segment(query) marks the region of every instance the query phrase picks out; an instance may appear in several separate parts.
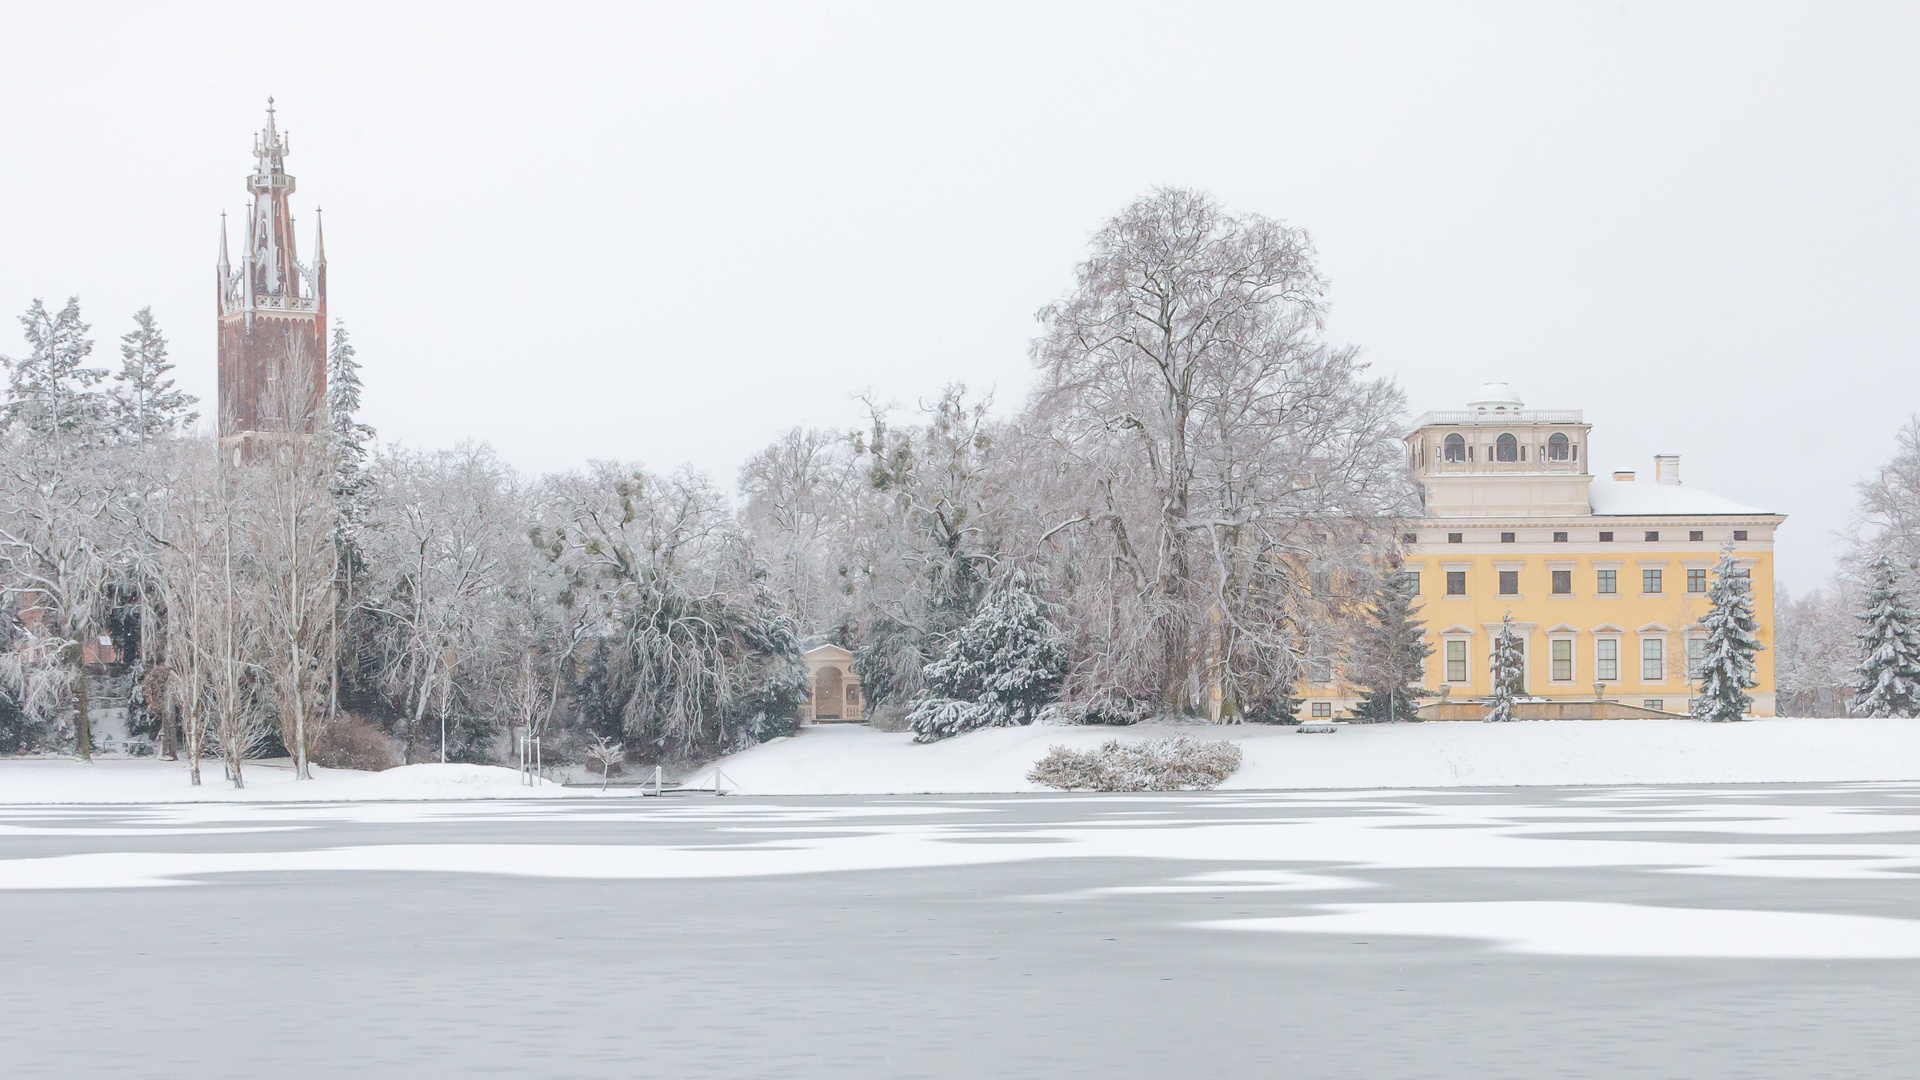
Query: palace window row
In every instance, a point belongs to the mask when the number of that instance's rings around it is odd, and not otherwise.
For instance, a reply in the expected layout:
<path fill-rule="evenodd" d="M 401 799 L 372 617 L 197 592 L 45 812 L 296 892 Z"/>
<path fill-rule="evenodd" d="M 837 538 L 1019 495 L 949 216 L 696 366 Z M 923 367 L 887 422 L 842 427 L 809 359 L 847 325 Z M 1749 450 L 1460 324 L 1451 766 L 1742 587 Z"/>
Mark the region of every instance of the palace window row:
<path fill-rule="evenodd" d="M 1622 681 L 1622 672 L 1626 668 L 1628 639 L 1637 638 L 1638 681 L 1642 683 L 1667 683 L 1671 673 L 1668 661 L 1669 634 L 1661 629 L 1634 634 L 1610 633 L 1594 635 L 1590 651 L 1593 681 L 1613 683 Z M 1577 638 L 1571 633 L 1550 635 L 1547 644 L 1547 674 L 1549 684 L 1572 685 L 1577 682 Z M 1465 636 L 1448 636 L 1442 641 L 1443 681 L 1455 684 L 1468 684 L 1474 659 L 1473 643 Z M 1685 636 L 1685 677 L 1689 682 L 1697 679 L 1705 658 L 1706 636 L 1692 631 Z M 1523 670 L 1531 669 L 1530 650 L 1522 640 Z"/>
<path fill-rule="evenodd" d="M 1612 543 L 1616 541 L 1615 530 L 1602 530 L 1597 532 L 1596 541 L 1602 543 Z M 1508 544 L 1517 543 L 1517 532 L 1503 530 L 1498 533 L 1498 542 Z M 1462 544 L 1466 542 L 1464 532 L 1446 532 L 1446 542 L 1450 544 Z M 1557 530 L 1552 532 L 1552 543 L 1570 543 L 1570 535 L 1568 531 Z M 1661 542 L 1661 532 L 1657 530 L 1644 530 L 1643 541 L 1649 543 Z M 1688 530 L 1688 542 L 1705 543 L 1705 530 Z M 1736 542 L 1748 542 L 1749 530 L 1737 529 L 1731 531 L 1731 539 Z M 1403 544 L 1414 545 L 1419 543 L 1418 533 L 1407 533 L 1402 536 Z"/>
<path fill-rule="evenodd" d="M 1548 575 L 1550 595 L 1570 598 L 1574 593 L 1574 573 L 1572 569 L 1550 568 Z M 1611 567 L 1594 569 L 1594 591 L 1597 596 L 1619 596 L 1619 570 Z M 1498 596 L 1521 597 L 1521 569 L 1496 569 L 1496 585 Z M 1641 568 L 1641 595 L 1645 597 L 1663 597 L 1665 577 L 1663 568 Z M 1707 594 L 1710 583 L 1710 572 L 1707 568 L 1690 567 L 1685 570 L 1686 593 L 1695 596 Z M 1463 569 L 1449 569 L 1444 572 L 1445 596 L 1468 597 L 1468 571 Z M 1419 591 L 1419 574 L 1411 571 L 1408 575 L 1415 593 Z"/>
<path fill-rule="evenodd" d="M 1499 462 L 1521 462 L 1527 460 L 1528 448 L 1511 433 L 1501 433 L 1492 446 L 1492 460 Z M 1441 457 L 1445 463 L 1464 463 L 1476 460 L 1476 448 L 1468 444 L 1462 434 L 1448 434 L 1442 442 Z M 1550 435 L 1542 450 L 1545 461 L 1578 461 L 1578 446 L 1572 443 L 1565 434 L 1556 432 Z"/>

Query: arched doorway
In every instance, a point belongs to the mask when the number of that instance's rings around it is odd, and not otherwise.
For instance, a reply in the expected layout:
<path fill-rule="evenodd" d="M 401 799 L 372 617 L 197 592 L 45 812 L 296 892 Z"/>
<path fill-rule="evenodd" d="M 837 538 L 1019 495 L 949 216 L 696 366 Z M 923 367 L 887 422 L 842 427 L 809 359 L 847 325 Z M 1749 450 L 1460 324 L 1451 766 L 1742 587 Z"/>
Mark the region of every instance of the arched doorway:
<path fill-rule="evenodd" d="M 813 696 L 814 719 L 842 719 L 844 711 L 843 673 L 835 666 L 821 667 L 815 677 Z"/>

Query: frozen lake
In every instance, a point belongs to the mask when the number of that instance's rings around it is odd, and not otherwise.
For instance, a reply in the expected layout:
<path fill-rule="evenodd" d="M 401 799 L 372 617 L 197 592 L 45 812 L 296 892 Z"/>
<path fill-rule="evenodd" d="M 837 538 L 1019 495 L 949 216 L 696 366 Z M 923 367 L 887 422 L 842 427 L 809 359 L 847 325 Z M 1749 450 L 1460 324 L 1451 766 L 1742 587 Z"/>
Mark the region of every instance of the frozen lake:
<path fill-rule="evenodd" d="M 1920 1054 L 1920 784 L 1850 784 L 1116 796 L 736 798 L 439 803 L 0 807 L 0 1061 L 9 1077 L 515 1076 L 864 1077 L 1906 1077 Z"/>

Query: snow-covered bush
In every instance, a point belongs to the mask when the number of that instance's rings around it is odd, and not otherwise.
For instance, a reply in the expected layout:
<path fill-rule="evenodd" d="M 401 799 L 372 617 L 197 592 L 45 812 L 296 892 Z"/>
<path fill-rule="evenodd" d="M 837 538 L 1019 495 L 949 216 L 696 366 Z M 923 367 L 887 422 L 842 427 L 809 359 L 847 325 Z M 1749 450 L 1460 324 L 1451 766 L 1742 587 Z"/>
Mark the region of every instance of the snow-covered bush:
<path fill-rule="evenodd" d="M 1212 789 L 1232 775 L 1242 763 L 1241 749 L 1230 741 L 1202 741 L 1183 735 L 1165 739 L 1142 741 L 1109 740 L 1094 751 L 1077 751 L 1061 745 L 1053 746 L 1028 774 L 1030 780 L 1056 789 L 1128 792 Z"/>
<path fill-rule="evenodd" d="M 1063 637 L 1021 575 L 1016 572 L 1011 582 L 993 592 L 955 636 L 940 658 L 924 668 L 925 687 L 909 712 L 908 720 L 918 742 L 930 742 L 984 727 L 1030 725 L 1056 697 L 1066 672 L 1067 652 Z"/>
<path fill-rule="evenodd" d="M 310 761 L 323 767 L 377 771 L 398 766 L 403 762 L 400 741 L 363 718 L 352 714 L 341 714 L 330 722 L 320 725 L 309 746 Z"/>

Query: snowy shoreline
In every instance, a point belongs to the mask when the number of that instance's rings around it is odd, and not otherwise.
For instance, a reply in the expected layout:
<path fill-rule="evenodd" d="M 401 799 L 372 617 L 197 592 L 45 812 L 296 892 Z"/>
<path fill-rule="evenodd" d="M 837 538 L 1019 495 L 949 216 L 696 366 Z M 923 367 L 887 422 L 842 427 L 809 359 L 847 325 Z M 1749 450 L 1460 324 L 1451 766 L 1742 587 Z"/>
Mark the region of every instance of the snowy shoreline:
<path fill-rule="evenodd" d="M 905 735 L 854 725 L 815 726 L 716 762 L 730 794 L 763 795 L 1013 794 L 1046 791 L 1025 778 L 1028 770 L 1053 744 L 1085 749 L 1110 739 L 1141 740 L 1180 734 L 1238 742 L 1245 763 L 1221 790 L 1271 790 L 1920 781 L 1920 719 L 1779 719 L 1720 725 L 1684 720 L 1549 721 L 1498 725 L 1468 722 L 1344 726 L 1337 734 L 1302 736 L 1286 727 L 1151 723 L 1122 728 L 1037 726 L 986 730 L 925 746 Z M 638 789 L 526 787 L 513 769 L 473 765 L 413 765 L 378 773 L 318 769 L 312 782 L 295 782 L 284 764 L 249 764 L 247 789 L 234 792 L 221 780 L 217 761 L 198 790 L 188 785 L 183 764 L 145 759 L 104 759 L 87 766 L 63 758 L 0 759 L 0 805 L 175 802 L 306 802 L 635 797 Z M 712 787 L 713 765 L 694 773 L 690 785 Z"/>

